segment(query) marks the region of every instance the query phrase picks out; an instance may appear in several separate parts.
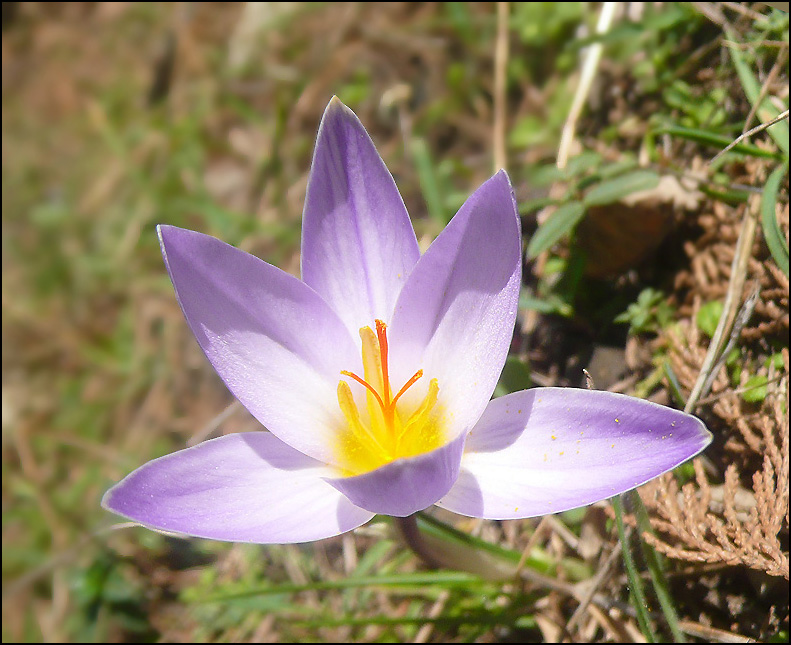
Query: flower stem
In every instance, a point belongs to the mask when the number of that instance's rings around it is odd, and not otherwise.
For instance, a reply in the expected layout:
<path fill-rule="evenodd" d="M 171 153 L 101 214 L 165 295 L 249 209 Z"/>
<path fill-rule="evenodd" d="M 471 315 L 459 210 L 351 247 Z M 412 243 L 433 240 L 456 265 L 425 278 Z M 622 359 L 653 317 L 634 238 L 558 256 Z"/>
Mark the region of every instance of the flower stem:
<path fill-rule="evenodd" d="M 419 557 L 423 560 L 426 565 L 432 568 L 441 568 L 441 562 L 433 553 L 424 539 L 422 534 L 417 524 L 416 513 L 405 517 L 393 517 L 396 528 L 400 536 L 409 548 Z"/>

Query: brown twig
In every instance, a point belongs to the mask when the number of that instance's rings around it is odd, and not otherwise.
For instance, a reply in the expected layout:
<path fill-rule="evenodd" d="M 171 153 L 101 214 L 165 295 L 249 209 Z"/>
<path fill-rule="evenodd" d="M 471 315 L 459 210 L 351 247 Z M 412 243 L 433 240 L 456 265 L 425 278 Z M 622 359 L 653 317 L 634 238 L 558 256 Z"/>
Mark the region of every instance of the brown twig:
<path fill-rule="evenodd" d="M 761 124 L 740 135 L 714 157 L 710 160 L 709 164 L 713 164 L 718 159 L 746 138 L 751 136 L 768 128 L 782 120 L 789 118 L 789 111 L 787 108 L 785 111 L 770 121 Z"/>
<path fill-rule="evenodd" d="M 760 205 L 760 196 L 752 194 L 748 204 L 737 243 L 731 268 L 731 274 L 722 313 L 696 382 L 684 408 L 684 412 L 690 412 L 696 408 L 699 399 L 707 394 L 704 387 L 709 379 L 710 374 L 726 343 L 739 311 L 747 272 L 748 264 L 756 234 Z"/>
<path fill-rule="evenodd" d="M 561 139 L 558 150 L 557 167 L 561 169 L 565 167 L 570 155 L 571 147 L 575 137 L 577 123 L 593 83 L 603 50 L 602 42 L 597 42 L 590 45 L 587 50 L 580 77 L 580 81 L 574 96 L 570 110 L 561 134 Z M 602 7 L 596 29 L 598 35 L 604 34 L 609 31 L 619 2 L 605 2 Z"/>

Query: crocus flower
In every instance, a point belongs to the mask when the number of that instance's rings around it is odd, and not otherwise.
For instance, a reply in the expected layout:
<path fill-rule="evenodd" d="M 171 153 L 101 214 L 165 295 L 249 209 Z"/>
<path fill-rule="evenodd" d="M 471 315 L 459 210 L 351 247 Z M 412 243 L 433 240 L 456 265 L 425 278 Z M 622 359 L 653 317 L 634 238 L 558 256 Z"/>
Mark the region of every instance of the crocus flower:
<path fill-rule="evenodd" d="M 422 257 L 407 212 L 392 177 L 357 117 L 336 98 L 331 101 L 320 124 L 303 215 L 301 280 L 207 235 L 162 224 L 158 230 L 164 259 L 184 315 L 206 356 L 232 393 L 269 430 L 228 435 L 158 458 L 138 468 L 105 494 L 104 507 L 154 529 L 220 540 L 262 543 L 305 542 L 333 536 L 357 528 L 378 514 L 406 517 L 434 504 L 464 515 L 492 519 L 526 518 L 583 506 L 632 489 L 687 460 L 708 445 L 711 435 L 696 417 L 649 402 L 614 393 L 566 388 L 534 388 L 490 400 L 507 355 L 516 317 L 521 275 L 520 225 L 509 177 L 501 170 L 474 192 Z"/>

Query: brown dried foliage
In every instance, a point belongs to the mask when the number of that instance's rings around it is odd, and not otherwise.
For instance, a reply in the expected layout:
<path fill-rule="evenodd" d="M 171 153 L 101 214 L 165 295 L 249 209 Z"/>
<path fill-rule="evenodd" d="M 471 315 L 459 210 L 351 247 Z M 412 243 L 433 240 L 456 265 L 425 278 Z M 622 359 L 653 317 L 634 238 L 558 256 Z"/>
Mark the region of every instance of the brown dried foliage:
<path fill-rule="evenodd" d="M 788 417 L 779 395 L 771 406 L 775 415 L 761 418 L 758 424 L 762 429 L 766 452 L 761 470 L 754 472 L 751 492 L 741 486 L 739 468 L 733 463 L 726 468 L 723 485 L 711 486 L 701 458 L 694 460 L 696 480 L 681 487 L 672 475 L 667 474 L 643 490 L 644 499 L 654 506 L 657 516 L 651 522 L 661 535 L 646 534 L 645 539 L 661 552 L 672 558 L 692 561 L 733 565 L 741 564 L 774 576 L 789 578 L 788 552 L 783 552 L 779 537 L 781 532 L 788 529 L 788 472 L 789 462 Z M 774 430 L 784 427 L 779 438 Z M 787 375 L 782 384 L 787 387 Z"/>
<path fill-rule="evenodd" d="M 755 243 L 748 268 L 746 291 L 757 287 L 760 294 L 752 318 L 740 333 L 741 369 L 740 381 L 734 385 L 725 365 L 720 367 L 712 384 L 710 395 L 701 401 L 697 410 L 715 434 L 714 449 L 721 448 L 721 454 L 695 459 L 695 479 L 681 486 L 672 474 L 667 474 L 640 490 L 647 505 L 652 509 L 652 523 L 658 535 L 646 535 L 646 540 L 667 556 L 682 560 L 743 566 L 789 579 L 789 560 L 782 541 L 787 542 L 789 523 L 789 425 L 788 410 L 789 350 L 783 349 L 783 370 L 777 370 L 765 362 L 771 338 L 787 338 L 789 325 L 788 306 L 788 280 L 768 255 L 760 239 Z M 688 243 L 686 250 L 691 259 L 691 271 L 678 275 L 677 289 L 688 289 L 688 298 L 680 310 L 686 315 L 678 330 L 666 334 L 670 363 L 683 388 L 691 391 L 703 364 L 709 341 L 693 323 L 702 302 L 723 298 L 729 278 L 742 213 L 715 202 L 710 213 L 699 215 L 699 223 L 705 232 L 697 241 Z M 768 378 L 767 395 L 761 404 L 746 401 L 742 395 L 751 372 Z M 788 205 L 779 210 L 780 226 L 788 237 Z M 727 465 L 721 475 L 715 463 Z"/>

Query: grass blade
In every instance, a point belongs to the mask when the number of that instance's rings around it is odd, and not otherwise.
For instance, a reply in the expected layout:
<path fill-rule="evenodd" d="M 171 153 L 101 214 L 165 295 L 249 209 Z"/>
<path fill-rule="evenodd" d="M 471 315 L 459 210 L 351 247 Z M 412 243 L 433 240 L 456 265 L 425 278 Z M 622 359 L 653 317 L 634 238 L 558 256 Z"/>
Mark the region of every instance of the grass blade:
<path fill-rule="evenodd" d="M 733 31 L 726 29 L 726 35 L 733 44 L 728 48 L 733 64 L 746 95 L 751 104 L 755 106 L 761 95 L 761 85 L 753 73 L 743 53 L 739 47 L 737 38 Z M 780 150 L 789 158 L 789 126 L 787 121 L 781 121 L 766 129 Z M 758 117 L 763 122 L 771 121 L 782 112 L 767 98 L 761 99 L 761 103 L 757 108 Z"/>
<path fill-rule="evenodd" d="M 329 590 L 372 587 L 424 587 L 437 584 L 443 588 L 457 586 L 468 588 L 476 584 L 485 584 L 480 578 L 472 574 L 453 571 L 440 570 L 436 571 L 351 577 L 328 581 L 315 581 L 304 584 L 296 584 L 288 583 L 247 589 L 239 591 L 220 593 L 195 599 L 195 602 L 201 604 L 215 602 L 221 602 L 257 596 L 279 594 L 290 594 L 307 591 Z"/>
<path fill-rule="evenodd" d="M 765 240 L 772 256 L 777 265 L 788 278 L 789 276 L 789 249 L 778 223 L 776 213 L 777 196 L 781 182 L 788 169 L 788 162 L 774 170 L 767 180 L 763 192 L 761 204 L 761 219 Z"/>
<path fill-rule="evenodd" d="M 575 201 L 564 204 L 551 214 L 547 220 L 542 224 L 530 240 L 527 249 L 527 258 L 532 259 L 547 250 L 565 235 L 573 230 L 585 213 L 585 205 L 580 202 Z"/>
<path fill-rule="evenodd" d="M 732 143 L 732 139 L 726 136 L 721 135 L 705 130 L 680 126 L 673 126 L 656 130 L 654 134 L 666 134 L 717 148 L 721 150 L 725 148 Z M 744 143 L 739 143 L 731 148 L 731 152 L 736 152 L 760 158 L 783 159 L 782 155 L 770 150 L 763 149 L 753 145 Z"/>
<path fill-rule="evenodd" d="M 652 531 L 648 514 L 638 493 L 634 490 L 628 493 L 634 508 L 637 521 L 637 536 L 641 545 L 657 598 L 669 628 L 674 638 L 674 642 L 683 643 L 687 641 L 679 625 L 679 621 L 675 606 L 664 572 L 661 560 L 654 548 L 645 542 L 641 536 L 646 532 Z"/>
<path fill-rule="evenodd" d="M 449 219 L 443 204 L 442 193 L 428 145 L 424 139 L 416 137 L 411 142 L 412 154 L 418 176 L 419 183 L 424 197 L 429 215 L 433 220 L 444 227 Z"/>
<path fill-rule="evenodd" d="M 657 643 L 657 636 L 653 630 L 648 612 L 642 580 L 636 567 L 631 553 L 630 546 L 626 533 L 623 518 L 623 503 L 620 495 L 611 499 L 613 506 L 619 538 L 622 544 L 622 553 L 631 595 L 636 612 L 638 623 L 648 643 Z"/>

